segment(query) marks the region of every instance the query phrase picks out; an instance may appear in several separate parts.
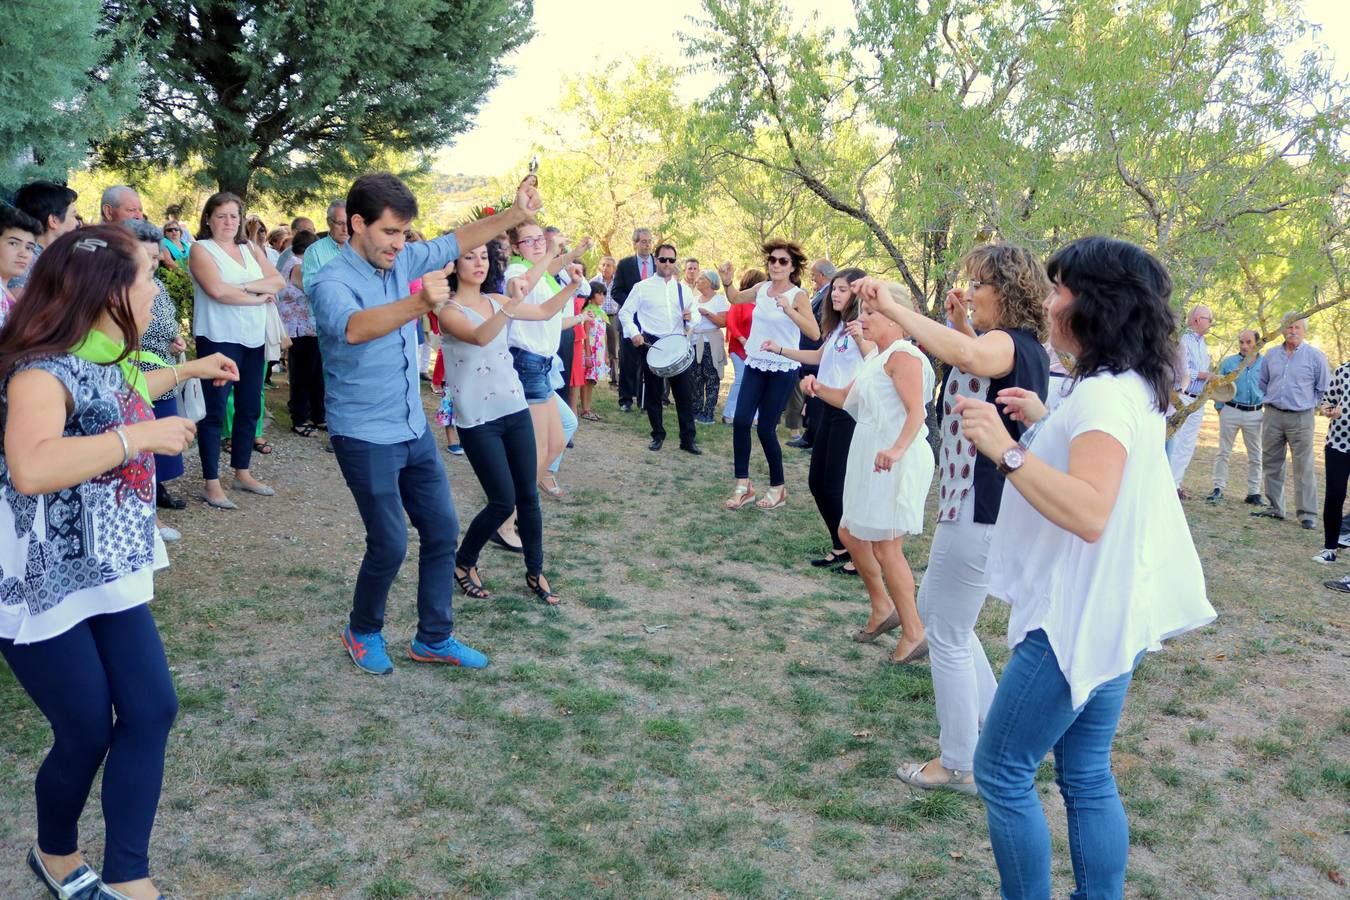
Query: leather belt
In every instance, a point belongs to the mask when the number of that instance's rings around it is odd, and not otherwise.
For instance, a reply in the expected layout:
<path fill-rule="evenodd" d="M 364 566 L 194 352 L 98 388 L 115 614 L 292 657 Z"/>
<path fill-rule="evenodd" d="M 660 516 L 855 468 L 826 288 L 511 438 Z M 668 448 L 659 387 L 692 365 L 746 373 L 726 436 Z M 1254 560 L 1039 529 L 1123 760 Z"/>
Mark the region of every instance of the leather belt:
<path fill-rule="evenodd" d="M 1242 411 L 1249 412 L 1253 412 L 1262 411 L 1264 404 L 1249 405 L 1245 404 L 1241 404 L 1234 402 L 1228 402 L 1223 405 Z"/>
<path fill-rule="evenodd" d="M 1274 404 L 1267 403 L 1266 405 L 1275 410 L 1285 413 L 1295 415 L 1300 415 L 1305 413 L 1312 412 L 1312 410 L 1291 410 L 1280 407 Z"/>

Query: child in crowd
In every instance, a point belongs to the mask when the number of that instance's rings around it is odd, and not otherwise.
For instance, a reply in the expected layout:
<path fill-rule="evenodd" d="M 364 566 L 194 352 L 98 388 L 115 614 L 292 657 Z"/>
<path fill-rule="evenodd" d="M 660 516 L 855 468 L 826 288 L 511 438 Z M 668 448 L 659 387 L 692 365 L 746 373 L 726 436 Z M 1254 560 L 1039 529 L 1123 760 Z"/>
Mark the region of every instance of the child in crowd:
<path fill-rule="evenodd" d="M 609 374 L 607 359 L 607 329 L 610 317 L 600 308 L 607 295 L 607 288 L 598 280 L 591 283 L 591 292 L 583 311 L 593 313 L 593 317 L 583 323 L 583 366 L 584 382 L 580 390 L 581 407 L 580 418 L 592 421 L 600 421 L 600 417 L 592 411 L 592 400 L 595 385 Z"/>
<path fill-rule="evenodd" d="M 26 273 L 32 261 L 37 238 L 42 232 L 41 224 L 27 214 L 16 208 L 8 206 L 0 206 L 0 327 L 2 327 L 17 299 L 17 292 L 11 292 L 8 286 L 11 279 L 19 278 Z"/>

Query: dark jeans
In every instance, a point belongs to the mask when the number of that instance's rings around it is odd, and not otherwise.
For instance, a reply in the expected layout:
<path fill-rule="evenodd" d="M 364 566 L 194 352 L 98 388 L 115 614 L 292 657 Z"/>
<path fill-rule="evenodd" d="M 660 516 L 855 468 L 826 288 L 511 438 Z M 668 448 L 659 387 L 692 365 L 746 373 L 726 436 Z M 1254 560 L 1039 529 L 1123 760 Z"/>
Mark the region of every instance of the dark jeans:
<path fill-rule="evenodd" d="M 56 637 L 26 645 L 0 639 L 0 651 L 21 685 L 52 726 L 54 744 L 36 773 L 37 846 L 45 853 L 64 856 L 79 851 L 78 821 L 99 768 L 103 765 L 102 806 L 106 835 L 102 877 L 111 884 L 149 877 L 148 846 L 162 787 L 166 742 L 177 712 L 177 700 L 160 637 L 147 604 L 118 613 L 93 616 Z"/>
<path fill-rule="evenodd" d="M 619 347 L 620 367 L 619 372 L 619 400 L 621 404 L 635 402 L 639 392 L 641 381 L 641 372 L 645 367 L 645 353 L 640 353 L 638 348 L 634 347 L 629 339 L 622 338 Z"/>
<path fill-rule="evenodd" d="M 250 466 L 253 444 L 262 410 L 262 381 L 265 368 L 265 350 L 263 346 L 248 348 L 236 343 L 216 342 L 202 336 L 195 336 L 198 357 L 220 352 L 234 361 L 240 371 L 240 380 L 234 383 L 226 382 L 222 387 L 215 387 L 210 380 L 202 380 L 206 414 L 198 424 L 198 443 L 204 480 L 218 479 L 222 429 L 227 401 L 233 390 L 235 411 L 232 426 L 231 466 L 238 470 L 247 470 Z"/>
<path fill-rule="evenodd" d="M 418 616 L 417 640 L 430 644 L 439 643 L 453 632 L 452 592 L 454 551 L 458 535 L 458 523 L 447 479 L 432 432 L 427 429 L 420 438 L 393 444 L 376 444 L 340 435 L 330 437 L 338 462 L 366 528 L 366 550 L 355 586 L 350 625 L 353 632 L 367 634 L 382 631 L 388 594 L 407 553 L 407 528 L 404 512 L 419 533 Z"/>
<path fill-rule="evenodd" d="M 839 535 L 845 477 L 850 446 L 856 423 L 852 416 L 842 410 L 823 403 L 823 414 L 818 417 L 809 470 L 808 485 L 832 541 L 831 548 L 840 553 L 845 549 Z"/>
<path fill-rule="evenodd" d="M 317 337 L 313 336 L 293 338 L 289 354 L 288 374 L 290 385 L 289 410 L 294 426 L 309 422 L 322 425 L 326 420 L 325 395 L 320 348 Z"/>
<path fill-rule="evenodd" d="M 692 446 L 696 439 L 693 405 L 693 379 L 692 366 L 677 375 L 664 379 L 652 372 L 646 361 L 649 348 L 658 338 L 651 335 L 644 335 L 645 345 L 636 348 L 643 378 L 642 391 L 643 406 L 648 415 L 652 438 L 664 440 L 666 436 L 663 420 L 663 395 L 665 388 L 664 382 L 668 383 L 676 405 L 680 447 Z"/>
<path fill-rule="evenodd" d="M 538 575 L 543 571 L 542 516 L 537 489 L 537 459 L 532 420 L 527 409 L 469 428 L 459 428 L 460 443 L 487 497 L 487 504 L 473 519 L 466 531 L 456 556 L 456 566 L 466 570 L 476 565 L 483 547 L 514 510 L 518 512 L 517 526 L 523 546 L 527 574 Z"/>
<path fill-rule="evenodd" d="M 562 363 L 562 375 L 563 385 L 555 389 L 559 396 L 570 406 L 572 401 L 572 394 L 571 379 L 575 350 L 575 345 L 577 340 L 575 327 L 571 328 L 563 328 L 560 337 L 558 352 L 559 357 Z"/>
<path fill-rule="evenodd" d="M 184 473 L 183 455 L 163 456 L 155 453 L 155 471 L 157 483 L 163 484 L 179 477 Z M 172 417 L 179 415 L 177 399 L 176 394 L 170 396 L 153 404 L 154 415 L 156 419 Z"/>
<path fill-rule="evenodd" d="M 1343 532 L 1342 513 L 1347 493 L 1347 481 L 1350 477 L 1350 454 L 1338 450 L 1327 444 L 1324 451 L 1326 485 L 1323 514 L 1324 536 L 1324 548 L 1336 550 L 1339 545 L 1339 535 Z"/>
<path fill-rule="evenodd" d="M 693 375 L 693 404 L 695 417 L 707 420 L 714 419 L 720 390 L 721 372 L 714 362 L 711 347 L 704 347 L 702 360 L 695 363 L 691 368 Z"/>
<path fill-rule="evenodd" d="M 825 416 L 828 405 L 818 397 L 811 397 L 806 399 L 805 405 L 804 428 L 805 439 L 809 445 L 814 446 L 818 430 Z"/>
<path fill-rule="evenodd" d="M 736 404 L 733 429 L 733 445 L 735 477 L 739 479 L 749 478 L 750 432 L 752 423 L 758 415 L 757 430 L 770 473 L 770 487 L 782 486 L 785 480 L 781 450 L 776 433 L 776 429 L 788 399 L 797 381 L 797 371 L 767 372 L 746 365 L 743 374 L 743 383 Z"/>

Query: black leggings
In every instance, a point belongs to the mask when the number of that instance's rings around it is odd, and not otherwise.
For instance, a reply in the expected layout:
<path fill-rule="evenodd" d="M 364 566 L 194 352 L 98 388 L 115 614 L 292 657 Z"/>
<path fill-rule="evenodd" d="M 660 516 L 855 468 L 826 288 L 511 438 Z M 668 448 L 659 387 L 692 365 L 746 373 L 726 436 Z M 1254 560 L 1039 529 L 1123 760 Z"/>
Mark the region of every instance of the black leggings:
<path fill-rule="evenodd" d="M 527 574 L 538 575 L 543 572 L 542 518 L 536 480 L 537 468 L 534 430 L 529 410 L 522 410 L 470 428 L 459 427 L 460 443 L 487 497 L 487 504 L 474 518 L 463 536 L 456 555 L 456 567 L 466 570 L 476 565 L 482 549 L 491 536 L 510 516 L 513 510 L 517 511 L 517 527 L 522 542 Z"/>
<path fill-rule="evenodd" d="M 325 392 L 322 370 L 322 361 L 317 336 L 294 337 L 288 356 L 288 376 L 290 384 L 289 410 L 294 425 L 298 426 L 310 422 L 321 424 L 326 421 L 325 406 Z"/>
<path fill-rule="evenodd" d="M 841 518 L 845 477 L 850 446 L 856 423 L 852 416 L 840 409 L 822 403 L 818 410 L 815 435 L 809 470 L 808 485 L 831 538 L 831 548 L 837 552 L 845 551 L 838 532 Z"/>
<path fill-rule="evenodd" d="M 16 678 L 51 725 L 54 742 L 35 777 L 38 848 L 50 855 L 68 855 L 79 851 L 78 822 L 98 770 L 103 766 L 102 805 L 106 836 L 102 877 L 111 884 L 149 877 L 148 847 L 161 790 L 167 739 L 177 711 L 177 700 L 159 634 L 147 604 L 142 604 L 120 613 L 94 615 L 55 637 L 25 645 L 0 639 L 0 651 Z"/>
<path fill-rule="evenodd" d="M 1347 481 L 1350 477 L 1350 453 L 1340 451 L 1327 444 L 1325 448 L 1324 461 L 1325 465 L 1326 487 L 1323 513 L 1324 535 L 1324 548 L 1334 550 L 1338 548 L 1342 522 L 1342 512 L 1347 493 Z"/>
<path fill-rule="evenodd" d="M 742 479 L 749 478 L 750 433 L 752 423 L 758 415 L 757 430 L 768 466 L 771 487 L 782 486 L 785 481 L 781 449 L 777 436 L 776 429 L 798 378 L 797 371 L 768 372 L 747 366 L 743 369 L 743 383 L 737 400 L 734 418 L 733 443 L 735 478 Z"/>

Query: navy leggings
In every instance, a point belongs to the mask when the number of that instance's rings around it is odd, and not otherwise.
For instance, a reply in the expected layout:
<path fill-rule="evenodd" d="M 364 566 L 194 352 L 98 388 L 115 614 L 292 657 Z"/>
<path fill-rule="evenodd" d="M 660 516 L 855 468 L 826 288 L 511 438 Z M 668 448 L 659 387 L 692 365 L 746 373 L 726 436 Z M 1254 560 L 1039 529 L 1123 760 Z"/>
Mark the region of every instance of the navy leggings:
<path fill-rule="evenodd" d="M 56 637 L 26 645 L 0 639 L 0 651 L 19 682 L 51 725 L 55 742 L 37 772 L 35 788 L 39 849 L 50 855 L 69 855 L 79 850 L 78 821 L 99 768 L 103 764 L 102 805 L 107 840 L 101 877 L 110 884 L 131 881 L 149 876 L 148 848 L 162 784 L 167 738 L 177 711 L 177 700 L 160 637 L 147 604 L 126 611 L 91 617 Z"/>
<path fill-rule="evenodd" d="M 249 469 L 258 422 L 262 412 L 262 382 L 266 367 L 264 346 L 249 348 L 236 343 L 214 341 L 199 335 L 195 338 L 198 356 L 202 357 L 219 352 L 236 362 L 241 378 L 237 383 L 226 382 L 222 387 L 215 387 L 210 380 L 202 380 L 206 416 L 198 423 L 198 443 L 204 480 L 218 479 L 221 436 L 227 401 L 232 390 L 235 398 L 235 412 L 232 430 L 231 467 L 242 470 Z"/>
<path fill-rule="evenodd" d="M 746 365 L 743 372 L 743 383 L 736 403 L 733 431 L 733 444 L 735 475 L 737 479 L 749 478 L 750 432 L 753 420 L 758 416 L 757 430 L 768 466 L 771 487 L 782 486 L 785 481 L 781 448 L 778 441 L 776 429 L 798 378 L 798 373 L 794 370 L 783 372 L 766 372 Z"/>
<path fill-rule="evenodd" d="M 458 433 L 463 449 L 486 495 L 487 503 L 468 526 L 456 555 L 456 567 L 467 570 L 477 565 L 482 548 L 513 511 L 517 511 L 517 529 L 521 539 L 527 574 L 537 575 L 543 572 L 542 515 L 537 488 L 537 457 L 532 419 L 529 410 L 520 411 L 468 428 L 459 428 Z"/>

